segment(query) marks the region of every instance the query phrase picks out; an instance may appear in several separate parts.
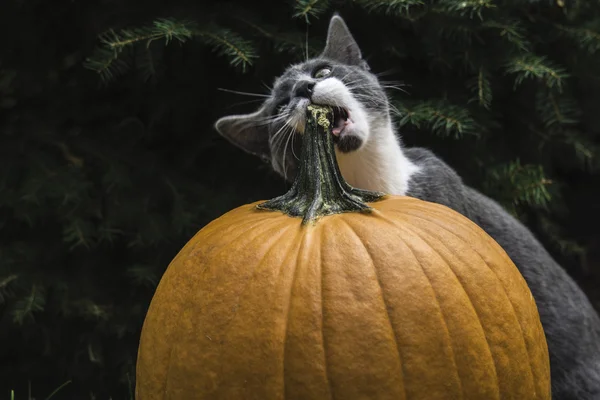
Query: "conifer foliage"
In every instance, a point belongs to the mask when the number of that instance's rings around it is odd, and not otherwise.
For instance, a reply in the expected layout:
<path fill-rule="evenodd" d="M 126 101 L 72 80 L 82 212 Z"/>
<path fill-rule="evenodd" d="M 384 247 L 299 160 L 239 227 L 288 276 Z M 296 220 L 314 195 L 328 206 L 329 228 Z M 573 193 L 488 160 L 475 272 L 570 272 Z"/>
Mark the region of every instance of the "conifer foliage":
<path fill-rule="evenodd" d="M 323 47 L 328 18 L 338 10 L 350 27 L 373 71 L 379 75 L 390 96 L 397 125 L 406 145 L 430 147 L 459 172 L 466 182 L 496 199 L 527 224 L 598 303 L 600 280 L 599 232 L 600 202 L 600 4 L 592 0 L 294 0 L 270 4 L 254 2 L 131 1 L 57 2 L 6 0 L 0 7 L 0 24 L 6 31 L 0 38 L 0 345 L 0 397 L 12 389 L 40 397 L 65 382 L 65 398 L 131 398 L 139 333 L 151 296 L 168 263 L 191 236 L 206 223 L 235 206 L 281 194 L 287 187 L 260 161 L 236 149 L 218 136 L 211 125 L 222 115 L 253 110 L 265 96 L 274 77 L 289 64 L 318 53 Z"/>

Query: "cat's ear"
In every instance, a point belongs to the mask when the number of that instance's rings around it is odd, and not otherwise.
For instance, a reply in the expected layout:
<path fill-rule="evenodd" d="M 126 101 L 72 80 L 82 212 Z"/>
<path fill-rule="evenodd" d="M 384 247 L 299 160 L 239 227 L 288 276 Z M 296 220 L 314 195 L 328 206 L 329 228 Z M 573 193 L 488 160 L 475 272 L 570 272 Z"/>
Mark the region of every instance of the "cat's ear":
<path fill-rule="evenodd" d="M 361 50 L 351 34 L 347 26 L 341 17 L 336 13 L 330 20 L 325 48 L 320 57 L 326 58 L 346 64 L 351 65 L 358 65 L 363 67 L 368 70 L 369 68 L 365 60 L 363 60 Z"/>
<path fill-rule="evenodd" d="M 220 118 L 214 125 L 217 132 L 231 143 L 241 149 L 249 153 L 257 156 L 266 161 L 270 159 L 269 134 L 265 119 L 267 116 L 264 106 L 257 111 L 249 114 L 233 115 Z"/>

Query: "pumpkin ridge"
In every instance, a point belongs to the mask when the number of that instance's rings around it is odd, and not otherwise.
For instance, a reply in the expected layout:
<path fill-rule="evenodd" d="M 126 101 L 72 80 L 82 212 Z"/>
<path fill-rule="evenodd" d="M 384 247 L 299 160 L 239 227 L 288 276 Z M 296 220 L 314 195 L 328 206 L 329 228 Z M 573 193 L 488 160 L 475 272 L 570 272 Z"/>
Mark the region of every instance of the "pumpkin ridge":
<path fill-rule="evenodd" d="M 496 377 L 496 387 L 498 391 L 498 400 L 501 400 L 501 396 L 498 381 L 498 375 L 496 367 L 496 361 L 493 355 L 486 333 L 486 331 L 481 323 L 481 320 L 476 308 L 472 300 L 463 284 L 456 274 L 447 259 L 433 248 L 430 249 L 437 254 L 456 278 L 457 282 L 462 288 L 469 302 L 476 317 L 486 342 L 490 356 L 493 362 L 494 369 L 494 373 Z M 437 302 L 441 317 L 447 332 L 450 343 L 452 342 L 447 322 L 444 315 L 437 293 L 433 287 L 431 280 L 427 274 L 421 262 L 410 245 L 406 241 L 402 240 L 406 247 L 410 250 L 413 257 L 421 267 L 424 275 L 427 279 Z M 462 382 L 456 362 L 453 345 L 450 346 L 461 392 L 464 396 Z M 394 226 L 399 230 L 403 230 L 403 227 L 383 215 L 380 215 L 384 220 Z M 413 233 L 425 243 L 428 243 L 424 238 L 413 231 Z M 413 229 L 415 229 L 415 225 L 405 222 Z"/>
<path fill-rule="evenodd" d="M 324 372 L 325 376 L 328 386 L 331 400 L 335 400 L 333 388 L 331 380 L 329 376 L 329 366 L 327 360 L 328 360 L 326 347 L 325 332 L 324 325 L 325 327 L 324 306 L 323 296 L 324 278 L 323 267 L 325 264 L 323 258 L 323 243 L 327 241 L 323 238 L 325 236 L 324 229 L 318 229 L 319 235 L 318 239 L 319 247 L 318 245 L 319 253 L 319 259 L 321 282 L 320 288 L 321 308 L 321 334 L 323 347 L 324 367 Z"/>
<path fill-rule="evenodd" d="M 521 320 L 507 291 L 496 271 L 487 263 L 476 247 L 465 241 L 453 232 L 448 230 L 447 232 L 469 246 L 481 260 L 484 264 L 493 274 L 496 278 L 510 306 L 514 316 L 518 324 L 521 335 L 520 335 L 526 352 L 532 384 L 535 391 L 537 389 L 534 373 L 532 369 L 532 365 L 530 353 L 530 347 L 525 339 L 525 335 Z M 448 249 L 439 238 L 433 233 L 425 229 L 427 233 L 434 237 L 444 248 Z M 443 228 L 443 226 L 432 220 L 414 215 L 414 217 L 422 219 Z M 415 231 L 420 230 L 416 226 L 408 222 Z M 457 257 L 461 257 L 457 252 Z"/>
<path fill-rule="evenodd" d="M 196 254 L 198 250 L 198 247 L 202 247 L 206 242 L 212 238 L 217 235 L 223 235 L 224 232 L 218 228 L 224 228 L 218 224 L 214 224 L 216 225 L 213 229 L 204 231 L 204 235 L 208 235 L 200 241 L 196 241 L 192 247 L 189 250 L 185 258 L 188 259 Z M 231 227 L 231 229 L 236 231 L 242 227 L 247 227 L 245 226 L 251 225 L 250 229 L 246 229 L 229 241 L 231 242 L 235 241 L 258 226 L 263 225 L 259 222 L 252 220 L 248 221 L 245 221 L 240 224 L 236 226 L 235 223 L 236 219 L 230 222 L 227 227 Z M 171 263 L 173 263 L 180 258 L 179 253 Z M 221 248 L 227 248 L 226 243 Z"/>
<path fill-rule="evenodd" d="M 177 261 L 183 257 L 182 265 L 194 255 L 197 248 L 200 244 L 205 243 L 205 241 L 197 241 L 190 248 L 186 253 L 185 247 L 181 249 L 171 262 L 170 265 L 175 265 Z M 171 348 L 169 352 L 168 362 L 169 368 L 166 373 L 164 379 L 163 383 L 161 385 L 161 391 L 166 393 L 168 386 L 170 372 L 173 366 L 173 363 L 171 363 L 172 355 L 175 350 L 175 346 L 177 343 L 176 341 Z M 236 236 L 235 241 L 246 233 L 250 232 L 254 227 L 253 225 L 251 228 L 245 230 L 240 234 Z M 218 229 L 214 229 L 213 232 L 208 231 L 209 237 L 213 237 L 216 233 L 220 233 Z M 243 225 L 249 225 L 252 223 L 250 221 L 246 221 Z M 213 226 L 219 227 L 219 223 L 215 223 Z M 201 230 L 195 236 L 201 235 Z M 208 233 L 204 231 L 204 236 Z M 181 310 L 179 310 L 178 314 L 181 314 Z"/>
<path fill-rule="evenodd" d="M 254 237 L 246 242 L 244 247 L 249 247 L 264 235 L 274 230 L 276 230 L 287 225 L 286 221 L 274 226 L 266 223 L 259 223 L 258 227 L 262 226 L 266 228 L 257 233 Z M 248 223 L 253 226 L 245 230 L 228 241 L 229 243 L 237 241 L 239 239 L 249 232 L 257 228 L 257 223 Z M 169 361 L 169 369 L 165 375 L 164 386 L 164 391 L 167 392 L 169 385 L 169 373 L 174 364 Z M 279 245 L 278 240 L 274 240 L 272 245 L 266 250 L 261 261 L 262 262 L 267 254 Z M 239 305 L 239 301 L 252 278 L 255 271 L 248 277 L 248 281 L 242 290 L 240 290 L 238 297 L 238 307 Z M 227 246 L 222 247 L 214 250 L 211 254 L 211 256 L 222 253 L 224 251 L 228 250 Z M 232 323 L 237 313 L 236 311 L 225 324 L 224 331 Z M 170 352 L 169 358 L 170 360 L 175 349 L 179 342 L 175 341 L 172 346 Z M 199 244 L 206 243 L 206 241 L 202 240 L 196 243 L 194 247 L 195 249 Z M 191 256 L 191 251 L 186 257 L 188 260 Z M 280 238 L 287 230 L 286 228 L 285 232 L 280 235 Z M 218 229 L 214 232 L 218 234 Z M 261 264 L 257 264 L 258 267 Z"/>
<path fill-rule="evenodd" d="M 176 347 L 178 342 L 176 340 L 170 350 L 168 360 L 169 364 L 169 367 L 165 376 L 164 384 L 161 386 L 163 386 L 161 392 L 163 392 L 165 396 L 163 399 L 167 396 L 169 377 L 173 368 L 174 364 L 171 362 L 175 348 Z"/>
<path fill-rule="evenodd" d="M 298 260 L 305 246 L 307 236 L 305 229 L 299 229 L 291 242 L 292 244 L 288 250 L 286 255 L 283 259 L 282 268 L 286 268 L 288 264 L 286 262 L 295 252 L 296 259 L 294 263 L 290 264 L 294 266 L 294 270 L 290 284 L 288 299 L 288 303 L 285 312 L 285 320 L 283 336 L 282 363 L 282 388 L 283 398 L 286 398 L 285 370 L 286 362 L 285 358 L 286 352 L 287 340 L 289 324 L 292 299 L 294 292 L 294 288 L 297 276 L 298 269 Z M 294 244 L 297 240 L 298 236 L 302 236 L 301 242 L 296 252 Z"/>
<path fill-rule="evenodd" d="M 238 301 L 236 307 L 236 311 L 230 318 L 223 329 L 226 331 L 229 326 L 233 321 L 237 314 L 237 311 L 241 302 L 240 300 L 253 279 L 257 270 L 264 261 L 273 250 L 277 248 L 281 244 L 278 240 L 285 236 L 286 233 L 294 227 L 290 227 L 287 229 L 281 229 L 282 233 L 275 239 L 273 239 L 273 243 L 267 248 L 263 255 L 257 263 L 256 266 L 252 272 L 248 277 L 243 287 L 239 292 L 238 297 Z M 273 230 L 277 230 L 289 224 L 286 223 L 282 223 L 275 226 L 272 226 L 265 230 L 261 232 L 255 237 L 247 243 L 248 247 L 254 243 L 258 239 L 267 234 Z"/>
<path fill-rule="evenodd" d="M 463 219 L 456 218 L 454 215 L 452 221 L 461 224 L 461 228 L 467 229 L 474 234 L 478 235 L 482 232 L 485 232 L 480 226 L 475 223 L 465 224 Z M 492 243 L 494 244 L 493 249 L 496 254 L 509 261 L 513 264 L 512 260 L 500 245 L 492 238 Z M 436 223 L 439 227 L 446 228 L 440 224 L 435 221 L 425 218 L 421 215 L 417 214 L 414 214 L 410 212 L 406 212 L 405 214 L 423 219 L 427 221 Z M 429 214 L 435 214 L 439 216 L 443 216 L 443 210 L 429 210 Z M 421 207 L 421 205 L 418 206 Z"/>
<path fill-rule="evenodd" d="M 380 290 L 381 298 L 386 310 L 386 314 L 388 319 L 390 328 L 392 332 L 394 338 L 394 342 L 398 355 L 402 373 L 401 381 L 405 399 L 407 398 L 407 394 L 406 390 L 405 379 L 404 359 L 401 354 L 400 348 L 398 342 L 397 335 L 392 322 L 391 316 L 389 312 L 389 306 L 385 299 L 383 288 L 373 257 L 366 244 L 362 240 L 352 225 L 345 219 L 341 219 L 348 227 L 350 230 L 359 240 L 369 258 L 377 279 L 377 282 Z"/>

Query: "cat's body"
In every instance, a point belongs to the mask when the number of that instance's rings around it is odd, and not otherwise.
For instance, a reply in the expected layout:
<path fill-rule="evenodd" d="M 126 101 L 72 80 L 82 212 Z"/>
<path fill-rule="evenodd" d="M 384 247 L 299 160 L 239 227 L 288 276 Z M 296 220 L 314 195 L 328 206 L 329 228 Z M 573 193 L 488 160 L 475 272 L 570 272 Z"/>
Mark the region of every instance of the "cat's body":
<path fill-rule="evenodd" d="M 387 98 L 376 77 L 370 73 L 358 47 L 341 18 L 335 15 L 331 20 L 326 48 L 320 57 L 289 68 L 275 83 L 271 97 L 253 114 L 229 116 L 217 121 L 216 128 L 221 134 L 238 147 L 270 161 L 275 170 L 288 179 L 294 177 L 299 140 L 293 140 L 294 135 L 303 133 L 305 108 L 310 103 L 336 105 L 336 123 L 332 131 L 336 140 L 336 153 L 342 175 L 354 187 L 410 196 L 448 206 L 478 224 L 503 247 L 525 278 L 536 301 L 548 343 L 551 361 L 553 400 L 600 400 L 600 319 L 583 292 L 556 262 L 527 228 L 503 209 L 499 204 L 464 184 L 456 172 L 428 150 L 419 148 L 403 148 L 391 121 Z"/>

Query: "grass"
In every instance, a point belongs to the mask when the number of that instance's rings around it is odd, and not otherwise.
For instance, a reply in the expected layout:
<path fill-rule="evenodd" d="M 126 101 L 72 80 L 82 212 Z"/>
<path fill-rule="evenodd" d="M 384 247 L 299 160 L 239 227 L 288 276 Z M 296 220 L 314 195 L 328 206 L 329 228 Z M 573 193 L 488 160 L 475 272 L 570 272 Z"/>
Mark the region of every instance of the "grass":
<path fill-rule="evenodd" d="M 59 386 L 50 393 L 44 400 L 49 400 L 61 390 L 73 381 L 69 380 Z M 134 392 L 132 383 L 129 374 L 127 374 L 127 378 L 129 385 L 129 394 L 130 400 L 134 400 Z M 31 382 L 28 382 L 28 394 L 26 400 L 34 400 L 31 395 Z M 11 389 L 10 394 L 10 400 L 18 400 L 15 396 L 15 391 Z M 92 399 L 94 399 L 93 394 L 92 395 Z M 113 398 L 109 397 L 109 400 Z"/>
<path fill-rule="evenodd" d="M 51 392 L 45 399 L 45 400 L 49 400 L 62 389 L 66 386 L 71 383 L 71 380 L 69 380 L 64 383 Z M 31 393 L 31 385 L 29 381 L 29 384 L 27 400 L 32 400 Z M 10 395 L 10 400 L 15 400 L 15 394 L 14 390 L 11 390 Z"/>

